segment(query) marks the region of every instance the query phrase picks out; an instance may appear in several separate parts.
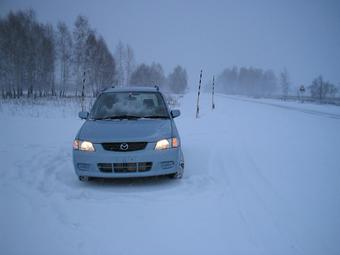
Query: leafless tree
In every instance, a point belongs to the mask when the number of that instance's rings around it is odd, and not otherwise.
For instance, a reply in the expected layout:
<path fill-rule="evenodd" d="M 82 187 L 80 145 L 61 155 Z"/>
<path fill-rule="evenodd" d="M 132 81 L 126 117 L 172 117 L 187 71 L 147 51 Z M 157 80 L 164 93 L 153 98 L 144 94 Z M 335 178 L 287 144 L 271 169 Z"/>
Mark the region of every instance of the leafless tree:
<path fill-rule="evenodd" d="M 59 73 L 59 96 L 65 96 L 67 88 L 71 85 L 72 69 L 72 55 L 73 43 L 72 36 L 68 28 L 65 23 L 60 22 L 57 26 L 56 47 L 57 45 L 57 56 L 59 67 L 58 71 Z"/>
<path fill-rule="evenodd" d="M 280 74 L 280 83 L 283 96 L 284 100 L 288 99 L 287 98 L 290 84 L 289 76 L 288 72 L 286 68 L 284 68 L 284 69 Z"/>
<path fill-rule="evenodd" d="M 131 78 L 132 73 L 135 69 L 135 59 L 134 52 L 132 48 L 128 43 L 126 46 L 125 62 L 125 66 L 126 80 L 127 85 L 130 85 L 128 84 Z"/>
<path fill-rule="evenodd" d="M 86 73 L 86 42 L 91 32 L 92 34 L 93 32 L 89 25 L 88 19 L 86 17 L 82 16 L 78 16 L 75 22 L 75 25 L 73 33 L 74 48 L 73 49 L 74 70 L 76 79 L 76 94 L 77 96 L 77 92 L 82 86 L 83 74 Z"/>
<path fill-rule="evenodd" d="M 163 86 L 165 82 L 165 77 L 164 72 L 162 66 L 158 63 L 152 63 L 150 66 L 143 63 L 138 66 L 132 74 L 131 77 L 130 83 L 131 85 L 152 86 L 156 85 L 161 86 Z"/>
<path fill-rule="evenodd" d="M 0 20 L 0 54 L 1 76 L 0 80 L 2 91 L 2 96 L 7 97 L 21 97 L 26 90 L 28 96 L 32 96 L 34 91 L 38 91 L 41 96 L 48 93 L 48 91 L 54 92 L 54 73 L 55 51 L 53 26 L 49 25 L 45 25 L 36 21 L 35 14 L 32 10 L 25 11 L 11 12 L 4 18 Z"/>
<path fill-rule="evenodd" d="M 126 84 L 125 62 L 126 57 L 125 48 L 124 44 L 120 41 L 119 41 L 116 47 L 115 53 L 115 57 L 117 66 L 117 75 L 116 77 L 118 86 L 125 86 Z"/>
<path fill-rule="evenodd" d="M 79 91 L 82 86 L 83 75 L 86 71 L 87 89 L 95 95 L 102 89 L 113 84 L 115 77 L 115 61 L 103 38 L 97 36 L 95 32 L 90 28 L 87 18 L 82 16 L 78 16 L 75 22 L 75 26 L 72 35 L 65 23 L 58 23 L 56 32 L 51 25 L 39 23 L 35 17 L 35 13 L 31 10 L 25 11 L 11 12 L 4 18 L 0 18 L 0 88 L 2 97 L 21 97 L 26 91 L 28 96 L 40 96 L 55 95 L 66 96 L 66 89 L 74 88 Z M 132 48 L 130 50 L 129 66 L 132 66 L 133 60 Z"/>
<path fill-rule="evenodd" d="M 320 100 L 321 101 L 327 97 L 327 96 L 332 97 L 334 97 L 337 92 L 337 89 L 335 85 L 327 81 L 324 81 L 323 77 L 320 75 L 312 81 L 312 83 L 309 87 L 311 94 L 311 96 Z"/>
<path fill-rule="evenodd" d="M 178 65 L 174 68 L 173 72 L 168 75 L 167 80 L 167 85 L 170 90 L 171 91 L 175 93 L 184 93 L 187 88 L 187 74 L 186 70 L 182 67 Z"/>
<path fill-rule="evenodd" d="M 106 44 L 103 38 L 101 36 L 98 40 L 94 34 L 92 34 L 88 37 L 87 44 L 87 50 L 86 50 L 88 73 L 89 84 L 92 90 L 92 94 L 95 96 L 102 90 L 113 85 L 115 80 L 116 71 L 114 58 L 108 49 Z"/>

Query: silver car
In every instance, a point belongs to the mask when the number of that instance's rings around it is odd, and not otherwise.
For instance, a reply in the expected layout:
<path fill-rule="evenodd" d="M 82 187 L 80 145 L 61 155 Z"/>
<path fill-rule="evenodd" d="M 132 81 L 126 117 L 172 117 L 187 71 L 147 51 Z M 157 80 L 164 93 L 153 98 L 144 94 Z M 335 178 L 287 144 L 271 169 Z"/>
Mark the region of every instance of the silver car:
<path fill-rule="evenodd" d="M 75 171 L 81 181 L 86 181 L 92 177 L 109 178 L 141 177 L 163 175 L 168 175 L 174 178 L 182 178 L 184 168 L 184 159 L 181 147 L 180 137 L 173 119 L 180 115 L 180 110 L 169 110 L 163 95 L 159 91 L 158 87 L 136 88 L 129 87 L 127 88 L 110 88 L 99 95 L 90 112 L 80 112 L 79 117 L 85 120 L 73 143 L 73 160 Z"/>

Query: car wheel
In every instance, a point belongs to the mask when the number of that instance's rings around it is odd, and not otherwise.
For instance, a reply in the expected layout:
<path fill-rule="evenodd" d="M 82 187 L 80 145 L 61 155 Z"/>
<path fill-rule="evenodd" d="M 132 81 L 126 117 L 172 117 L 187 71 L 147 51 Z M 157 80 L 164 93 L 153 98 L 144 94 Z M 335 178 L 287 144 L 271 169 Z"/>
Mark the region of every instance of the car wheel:
<path fill-rule="evenodd" d="M 181 161 L 180 166 L 177 172 L 169 175 L 170 178 L 175 179 L 181 179 L 183 177 L 184 169 L 184 161 Z"/>
<path fill-rule="evenodd" d="M 170 178 L 173 179 L 181 179 L 183 176 L 183 170 L 181 171 L 179 171 L 175 173 L 169 175 Z"/>
<path fill-rule="evenodd" d="M 80 176 L 78 177 L 80 181 L 85 182 L 89 181 L 92 179 L 90 177 L 86 176 Z"/>

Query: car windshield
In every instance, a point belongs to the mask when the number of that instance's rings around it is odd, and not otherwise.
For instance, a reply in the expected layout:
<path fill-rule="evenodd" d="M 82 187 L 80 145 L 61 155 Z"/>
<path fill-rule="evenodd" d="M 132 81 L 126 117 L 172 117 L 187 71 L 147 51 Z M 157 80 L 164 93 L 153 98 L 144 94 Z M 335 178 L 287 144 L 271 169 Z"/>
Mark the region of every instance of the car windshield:
<path fill-rule="evenodd" d="M 103 93 L 96 101 L 92 109 L 90 117 L 93 119 L 126 119 L 149 118 L 170 118 L 163 98 L 159 92 L 112 92 L 110 93 Z"/>

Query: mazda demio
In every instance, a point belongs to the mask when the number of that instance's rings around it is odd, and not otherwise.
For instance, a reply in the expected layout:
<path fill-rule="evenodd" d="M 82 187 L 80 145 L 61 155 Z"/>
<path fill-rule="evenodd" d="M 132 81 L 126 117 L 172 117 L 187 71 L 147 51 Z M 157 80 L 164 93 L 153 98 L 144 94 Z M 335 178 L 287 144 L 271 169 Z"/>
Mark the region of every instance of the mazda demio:
<path fill-rule="evenodd" d="M 79 117 L 85 120 L 73 143 L 73 162 L 76 173 L 81 181 L 86 181 L 94 177 L 105 178 L 143 177 L 150 176 L 167 175 L 174 178 L 182 178 L 184 169 L 184 159 L 181 147 L 180 137 L 174 121 L 180 114 L 180 110 L 170 110 L 162 94 L 157 87 L 138 88 L 113 88 L 103 91 L 96 100 L 90 112 L 80 112 Z"/>

